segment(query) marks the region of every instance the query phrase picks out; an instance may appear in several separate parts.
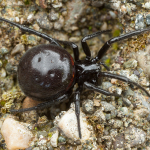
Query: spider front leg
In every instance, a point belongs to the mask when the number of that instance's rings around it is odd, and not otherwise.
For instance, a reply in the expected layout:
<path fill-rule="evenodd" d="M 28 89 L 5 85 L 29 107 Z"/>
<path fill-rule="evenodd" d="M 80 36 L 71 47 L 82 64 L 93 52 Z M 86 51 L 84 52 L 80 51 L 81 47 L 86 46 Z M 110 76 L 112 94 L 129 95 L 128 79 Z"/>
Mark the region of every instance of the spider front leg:
<path fill-rule="evenodd" d="M 110 47 L 111 45 L 112 44 L 116 42 L 121 41 L 125 39 L 127 39 L 133 36 L 138 35 L 144 32 L 149 31 L 150 31 L 150 28 L 145 28 L 147 29 L 143 29 L 131 32 L 117 37 L 115 37 L 107 41 L 102 47 L 99 51 L 97 56 L 93 59 L 91 60 L 94 62 L 96 62 L 100 60 L 104 55 Z"/>
<path fill-rule="evenodd" d="M 124 76 L 119 75 L 106 72 L 100 72 L 99 75 L 99 77 L 107 77 L 121 80 L 122 81 L 126 82 L 130 84 L 132 84 L 136 86 L 140 89 L 143 90 L 150 98 L 150 95 L 147 90 L 140 85 L 133 81 Z"/>
<path fill-rule="evenodd" d="M 32 29 L 24 26 L 10 21 L 6 19 L 0 17 L 0 20 L 3 21 L 4 21 L 17 27 L 24 32 L 28 32 L 28 33 L 36 35 L 45 39 L 52 43 L 56 44 L 57 46 L 62 47 L 60 45 L 56 40 L 49 36 L 45 34 Z"/>
<path fill-rule="evenodd" d="M 88 40 L 92 38 L 96 37 L 103 33 L 107 33 L 111 31 L 112 30 L 106 30 L 102 31 L 96 32 L 95 33 L 85 36 L 81 41 L 82 46 L 83 50 L 86 55 L 86 59 L 88 60 L 91 59 L 91 53 L 89 48 L 86 42 L 86 40 Z"/>

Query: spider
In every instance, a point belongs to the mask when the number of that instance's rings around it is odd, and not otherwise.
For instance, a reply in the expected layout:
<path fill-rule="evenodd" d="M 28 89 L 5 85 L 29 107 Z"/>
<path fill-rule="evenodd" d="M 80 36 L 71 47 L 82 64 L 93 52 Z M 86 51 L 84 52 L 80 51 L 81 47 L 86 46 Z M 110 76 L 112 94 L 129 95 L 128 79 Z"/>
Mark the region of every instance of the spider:
<path fill-rule="evenodd" d="M 103 77 L 107 77 L 121 80 L 128 83 L 136 86 L 143 91 L 150 97 L 150 94 L 143 87 L 129 79 L 123 76 L 106 72 L 101 72 L 101 65 L 105 67 L 108 71 L 109 69 L 104 63 L 100 61 L 111 45 L 112 43 L 120 41 L 142 33 L 150 30 L 150 28 L 143 29 L 134 31 L 111 39 L 106 42 L 99 51 L 95 58 L 91 58 L 91 53 L 86 41 L 99 35 L 103 33 L 110 32 L 110 30 L 101 31 L 85 36 L 81 41 L 82 47 L 86 57 L 83 61 L 79 59 L 79 52 L 78 47 L 75 43 L 66 41 L 57 40 L 43 33 L 34 30 L 19 24 L 15 23 L 3 18 L 0 18 L 1 21 L 4 21 L 19 28 L 23 31 L 33 34 L 48 40 L 51 43 L 46 45 L 47 44 L 38 45 L 28 50 L 21 58 L 18 67 L 17 75 L 18 79 L 19 86 L 26 96 L 38 101 L 43 101 L 43 102 L 34 107 L 16 110 L 10 110 L 11 113 L 14 113 L 40 109 L 43 109 L 64 101 L 70 97 L 73 91 L 74 84 L 77 84 L 78 86 L 74 93 L 75 107 L 75 112 L 77 119 L 78 132 L 80 139 L 82 138 L 81 134 L 80 123 L 80 95 L 84 88 L 96 91 L 105 95 L 110 96 L 121 96 L 114 93 L 111 93 L 97 86 L 99 78 L 100 79 Z M 74 55 L 74 61 L 70 54 L 60 45 L 60 43 L 68 45 L 72 48 Z"/>

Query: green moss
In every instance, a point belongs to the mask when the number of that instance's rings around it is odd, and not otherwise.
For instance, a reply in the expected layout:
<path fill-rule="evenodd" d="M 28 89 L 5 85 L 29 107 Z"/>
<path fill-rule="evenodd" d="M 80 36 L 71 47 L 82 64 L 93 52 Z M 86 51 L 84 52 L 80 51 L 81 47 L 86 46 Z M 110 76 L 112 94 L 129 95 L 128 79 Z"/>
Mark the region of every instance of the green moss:
<path fill-rule="evenodd" d="M 1 100 L 0 103 L 1 106 L 4 106 L 6 102 L 3 100 Z"/>
<path fill-rule="evenodd" d="M 110 58 L 106 59 L 104 63 L 108 66 L 110 66 Z"/>
<path fill-rule="evenodd" d="M 116 37 L 120 35 L 120 31 L 121 30 L 117 29 L 113 31 L 113 37 Z"/>
<path fill-rule="evenodd" d="M 24 4 L 27 5 L 31 4 L 30 3 L 30 0 L 24 0 Z"/>
<path fill-rule="evenodd" d="M 49 131 L 48 136 L 51 138 L 53 134 L 50 132 Z"/>
<path fill-rule="evenodd" d="M 92 26 L 89 26 L 88 29 L 91 30 L 92 30 Z"/>
<path fill-rule="evenodd" d="M 112 47 L 113 47 L 114 50 L 117 50 L 118 48 L 118 44 L 117 43 L 113 43 Z"/>

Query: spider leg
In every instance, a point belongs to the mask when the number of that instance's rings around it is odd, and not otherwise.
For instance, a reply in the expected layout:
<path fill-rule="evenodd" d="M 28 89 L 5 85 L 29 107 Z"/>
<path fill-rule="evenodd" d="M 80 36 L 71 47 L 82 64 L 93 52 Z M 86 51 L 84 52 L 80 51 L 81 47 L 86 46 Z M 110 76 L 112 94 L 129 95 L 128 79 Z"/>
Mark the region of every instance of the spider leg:
<path fill-rule="evenodd" d="M 6 19 L 0 17 L 0 20 L 3 21 L 4 21 L 17 27 L 22 31 L 24 32 L 28 32 L 32 34 L 36 35 L 45 39 L 52 43 L 56 44 L 57 46 L 62 47 L 60 45 L 56 40 L 49 36 L 45 34 L 32 29 L 24 26 L 10 21 Z"/>
<path fill-rule="evenodd" d="M 107 51 L 111 45 L 113 43 L 126 39 L 136 35 L 138 35 L 142 33 L 150 30 L 150 28 L 144 28 L 146 29 L 142 29 L 131 32 L 117 37 L 115 37 L 107 41 L 102 47 L 99 51 L 98 54 L 92 61 L 99 61 L 104 55 Z"/>
<path fill-rule="evenodd" d="M 110 69 L 104 62 L 100 62 L 99 64 L 104 66 L 106 70 L 110 71 Z"/>
<path fill-rule="evenodd" d="M 100 34 L 109 32 L 112 30 L 105 30 L 103 31 L 95 32 L 95 33 L 85 36 L 81 41 L 82 47 L 84 51 L 84 52 L 86 55 L 86 59 L 88 59 L 88 61 L 91 57 L 91 53 L 89 48 L 86 42 L 86 40 L 88 40 L 95 37 L 99 36 Z"/>
<path fill-rule="evenodd" d="M 27 111 L 36 110 L 44 109 L 52 106 L 64 101 L 65 100 L 69 98 L 70 94 L 65 94 L 56 99 L 51 101 L 46 101 L 37 105 L 38 106 L 23 109 L 15 110 L 10 110 L 11 113 L 19 113 Z"/>
<path fill-rule="evenodd" d="M 65 45 L 70 45 L 68 46 L 72 47 L 74 55 L 75 62 L 76 61 L 80 60 L 79 59 L 79 51 L 78 47 L 75 43 L 66 41 L 64 41 L 58 40 L 54 39 L 60 43 L 64 44 Z"/>
<path fill-rule="evenodd" d="M 126 82 L 130 84 L 132 84 L 136 86 L 140 89 L 143 90 L 150 98 L 150 95 L 147 90 L 137 83 L 131 80 L 126 77 L 119 75 L 106 72 L 100 72 L 99 75 L 99 77 L 103 77 L 101 76 L 106 77 L 107 77 L 121 80 L 122 81 Z"/>
<path fill-rule="evenodd" d="M 92 90 L 96 91 L 97 92 L 101 93 L 107 96 L 119 96 L 120 98 L 121 95 L 113 93 L 111 93 L 94 85 L 94 84 L 86 82 L 84 82 L 84 86 L 89 89 Z"/>
<path fill-rule="evenodd" d="M 81 93 L 80 89 L 77 89 L 74 96 L 75 100 L 75 111 L 77 119 L 78 130 L 79 134 L 79 138 L 81 139 L 82 138 L 81 133 L 80 120 L 80 91 Z"/>

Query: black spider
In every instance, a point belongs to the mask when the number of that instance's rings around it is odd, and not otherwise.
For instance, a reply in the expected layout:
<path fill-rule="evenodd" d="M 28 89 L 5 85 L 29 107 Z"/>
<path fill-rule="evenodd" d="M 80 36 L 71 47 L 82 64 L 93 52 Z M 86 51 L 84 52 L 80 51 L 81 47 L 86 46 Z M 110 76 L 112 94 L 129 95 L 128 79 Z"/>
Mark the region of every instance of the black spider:
<path fill-rule="evenodd" d="M 4 21 L 20 28 L 22 31 L 31 33 L 41 37 L 49 41 L 51 44 L 46 45 L 46 44 L 36 46 L 32 48 L 25 53 L 20 60 L 18 67 L 18 81 L 21 89 L 26 95 L 30 97 L 34 100 L 39 100 L 44 102 L 37 105 L 37 106 L 29 108 L 16 110 L 9 110 L 13 113 L 46 108 L 61 102 L 69 98 L 72 93 L 74 85 L 77 83 L 79 85 L 74 94 L 75 102 L 75 109 L 77 120 L 79 136 L 81 139 L 80 121 L 79 117 L 80 113 L 80 94 L 83 90 L 83 87 L 92 90 L 96 91 L 108 96 L 120 96 L 116 94 L 111 93 L 96 86 L 99 78 L 104 77 L 114 78 L 131 84 L 136 86 L 141 89 L 150 97 L 150 95 L 143 87 L 129 79 L 123 76 L 106 72 L 101 72 L 101 64 L 108 70 L 109 70 L 107 66 L 102 62 L 99 62 L 100 60 L 109 48 L 112 43 L 126 39 L 132 36 L 137 35 L 150 30 L 150 28 L 143 29 L 131 32 L 121 36 L 113 38 L 106 42 L 103 46 L 99 51 L 97 56 L 95 58 L 91 58 L 91 53 L 86 41 L 87 40 L 97 36 L 103 33 L 109 32 L 111 30 L 102 31 L 94 33 L 90 35 L 85 36 L 81 41 L 82 46 L 87 58 L 83 60 L 79 60 L 79 53 L 78 46 L 72 42 L 64 41 L 57 40 L 47 35 L 26 27 L 22 25 L 12 22 L 1 17 L 0 20 Z M 74 54 L 75 63 L 71 55 L 58 43 L 66 44 L 72 47 Z"/>

